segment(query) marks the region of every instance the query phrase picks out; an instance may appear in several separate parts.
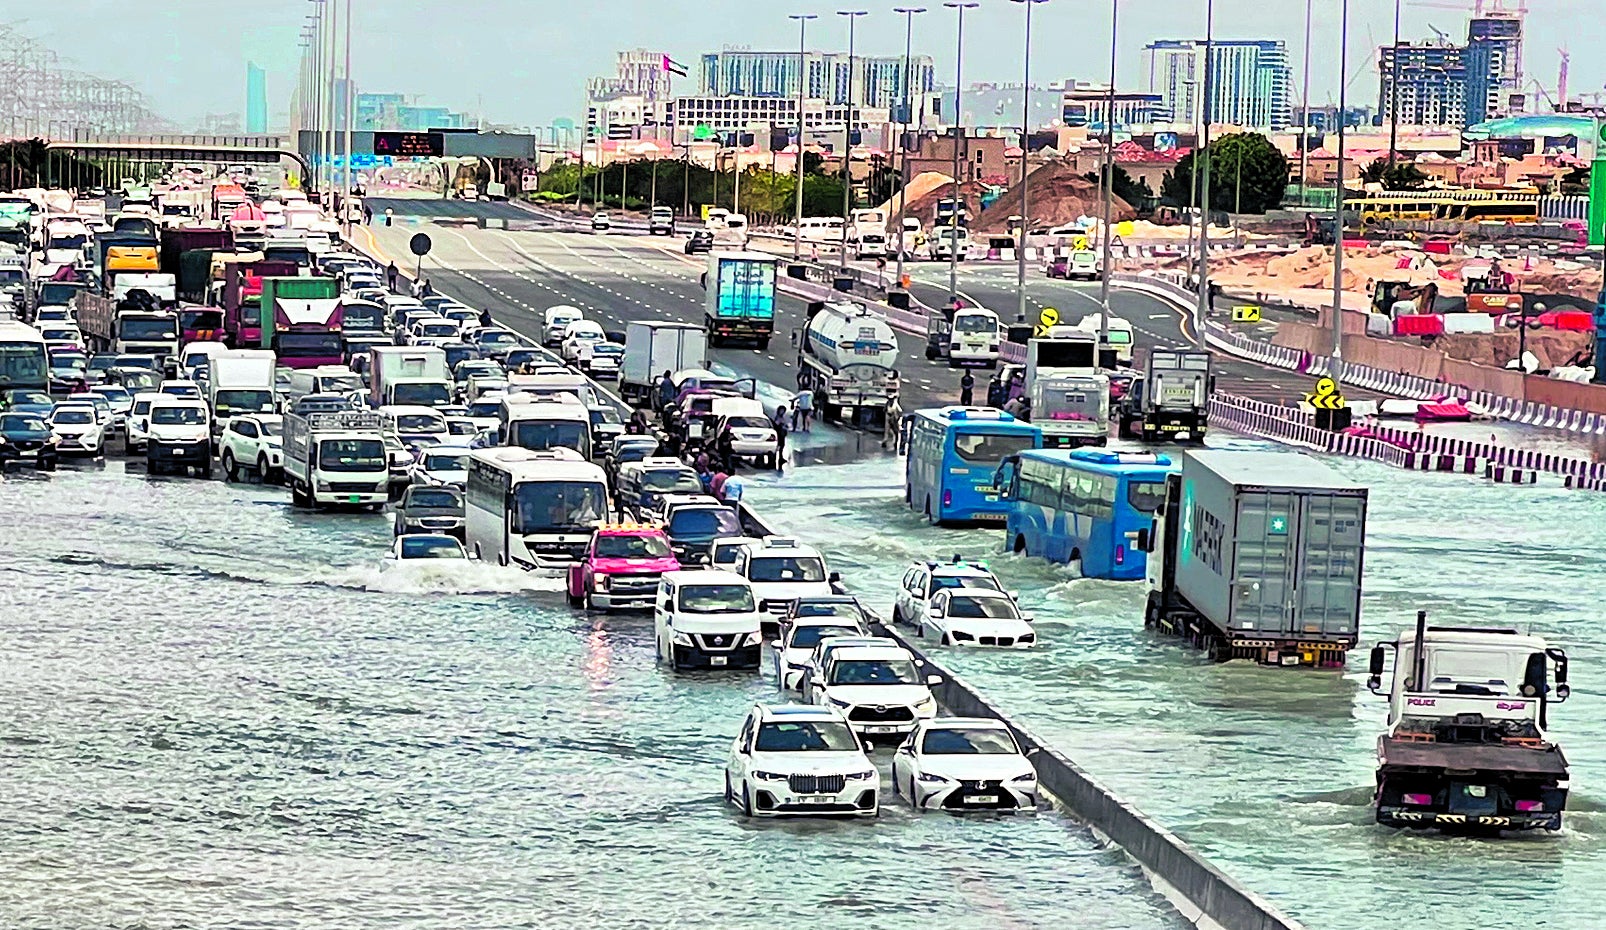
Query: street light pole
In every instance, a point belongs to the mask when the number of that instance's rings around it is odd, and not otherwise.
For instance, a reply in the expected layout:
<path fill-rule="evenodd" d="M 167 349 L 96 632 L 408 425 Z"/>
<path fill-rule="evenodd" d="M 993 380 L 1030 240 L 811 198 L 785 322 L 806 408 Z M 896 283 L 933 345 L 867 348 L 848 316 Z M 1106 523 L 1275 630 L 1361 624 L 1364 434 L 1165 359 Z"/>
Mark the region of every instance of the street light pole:
<path fill-rule="evenodd" d="M 1023 323 L 1026 319 L 1026 250 L 1030 225 L 1029 194 L 1030 92 L 1031 29 L 1032 11 L 1034 6 L 1048 0 L 1012 0 L 1025 5 L 1025 34 L 1023 59 L 1024 75 L 1023 84 L 1020 180 L 1021 190 L 1021 228 L 1017 241 L 1017 306 L 1016 323 Z"/>
<path fill-rule="evenodd" d="M 1304 60 L 1303 65 L 1303 86 L 1301 102 L 1300 171 L 1300 206 L 1307 206 L 1308 164 L 1308 156 L 1310 125 L 1309 106 L 1310 84 L 1310 61 L 1312 46 L 1312 8 L 1313 0 L 1306 0 Z"/>
<path fill-rule="evenodd" d="M 904 155 L 902 166 L 898 166 L 898 156 L 908 132 L 912 105 L 911 89 L 912 71 L 912 22 L 915 15 L 927 12 L 924 7 L 897 7 L 894 12 L 906 16 L 906 43 L 902 86 L 903 94 L 902 131 L 894 143 L 892 155 L 894 164 L 894 170 L 898 177 L 898 188 L 897 195 L 900 209 L 889 217 L 889 222 L 896 221 L 898 249 L 896 271 L 896 279 L 901 287 L 904 279 L 905 265 L 905 256 L 907 249 L 904 216 L 908 208 L 906 189 L 907 154 Z"/>
<path fill-rule="evenodd" d="M 349 234 L 350 217 L 350 204 L 355 192 L 355 181 L 352 148 L 354 115 L 355 111 L 355 91 L 351 76 L 351 42 L 353 29 L 352 0 L 346 0 L 346 29 L 344 51 L 344 81 L 345 97 L 343 106 L 345 162 L 345 196 L 341 208 L 341 219 Z"/>
<path fill-rule="evenodd" d="M 843 223 L 840 247 L 840 266 L 845 268 L 847 264 L 849 222 L 851 215 L 852 189 L 851 164 L 854 102 L 853 98 L 854 86 L 855 30 L 857 18 L 867 15 L 867 10 L 838 10 L 837 15 L 847 18 L 849 26 L 847 88 L 845 99 L 845 108 L 844 147 L 841 171 L 843 190 Z"/>
<path fill-rule="evenodd" d="M 796 178 L 794 212 L 794 263 L 801 260 L 801 222 L 803 215 L 804 183 L 803 155 L 805 122 L 804 111 L 805 95 L 807 87 L 806 64 L 806 29 L 808 21 L 819 18 L 816 14 L 790 14 L 789 18 L 798 22 L 799 30 L 797 122 L 797 134 L 795 146 L 795 174 Z"/>
<path fill-rule="evenodd" d="M 1204 330 L 1210 306 L 1209 271 L 1209 223 L 1211 184 L 1211 161 L 1209 149 L 1209 134 L 1213 85 L 1212 76 L 1214 0 L 1207 0 L 1207 22 L 1201 102 L 1201 153 L 1204 159 L 1201 182 L 1203 187 L 1201 200 L 1200 247 L 1198 255 L 1198 290 L 1195 325 L 1196 342 L 1202 350 L 1206 345 Z"/>
<path fill-rule="evenodd" d="M 1340 393 L 1343 373 L 1342 346 L 1343 327 L 1342 310 L 1343 284 L 1342 280 L 1344 240 L 1343 218 L 1345 186 L 1345 166 L 1346 90 L 1349 0 L 1342 0 L 1341 15 L 1340 70 L 1338 97 L 1338 122 L 1336 136 L 1336 161 L 1332 323 L 1333 327 L 1333 351 L 1330 375 L 1335 386 L 1334 393 Z"/>
<path fill-rule="evenodd" d="M 962 113 L 962 69 L 964 25 L 965 11 L 980 6 L 978 0 L 950 0 L 943 5 L 957 11 L 954 124 L 952 196 L 953 200 L 950 222 L 951 237 L 950 242 L 949 295 L 948 307 L 950 312 L 958 307 L 957 279 L 959 214 L 963 201 L 961 191 L 960 166 L 960 145 L 963 138 Z"/>
<path fill-rule="evenodd" d="M 1113 178 L 1114 166 L 1113 149 L 1115 114 L 1115 88 L 1117 77 L 1118 0 L 1111 0 L 1110 70 L 1105 119 L 1106 132 L 1104 158 L 1103 221 L 1103 243 L 1102 270 L 1100 278 L 1100 345 L 1108 341 L 1110 310 L 1110 279 L 1113 251 Z"/>
<path fill-rule="evenodd" d="M 1394 0 L 1394 36 L 1391 51 L 1390 98 L 1390 138 L 1387 164 L 1389 168 L 1393 168 L 1397 157 L 1397 141 L 1399 121 L 1400 26 L 1401 18 L 1401 0 Z"/>

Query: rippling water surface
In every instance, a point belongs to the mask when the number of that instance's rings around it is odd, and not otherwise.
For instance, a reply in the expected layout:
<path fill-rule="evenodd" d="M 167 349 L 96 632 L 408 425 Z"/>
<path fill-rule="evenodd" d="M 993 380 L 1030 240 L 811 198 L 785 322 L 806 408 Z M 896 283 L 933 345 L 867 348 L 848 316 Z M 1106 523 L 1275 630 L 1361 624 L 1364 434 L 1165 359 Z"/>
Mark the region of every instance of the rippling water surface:
<path fill-rule="evenodd" d="M 584 616 L 564 607 L 557 582 L 488 568 L 381 576 L 376 568 L 389 534 L 386 517 L 297 514 L 281 489 L 146 477 L 114 460 L 103 467 L 0 479 L 0 624 L 6 653 L 0 668 L 0 926 L 14 928 L 338 927 L 347 930 L 417 927 L 607 927 L 1092 928 L 1156 930 L 1182 924 L 1121 856 L 1099 849 L 1085 831 L 1056 814 L 974 819 L 913 815 L 889 803 L 876 823 L 744 822 L 720 803 L 721 764 L 745 709 L 774 695 L 772 682 L 751 676 L 673 679 L 652 666 L 649 618 Z M 879 566 L 886 544 L 864 548 L 857 561 Z M 797 494 L 781 489 L 776 510 L 798 512 Z"/>
<path fill-rule="evenodd" d="M 1333 459 L 1334 467 L 1371 488 L 1362 631 L 1363 646 L 1342 674 L 1265 669 L 1242 663 L 1215 665 L 1142 628 L 1143 585 L 1073 578 L 1065 567 L 998 553 L 1000 530 L 934 530 L 903 507 L 900 463 L 885 459 L 862 465 L 801 470 L 751 495 L 758 507 L 824 547 L 866 600 L 886 611 L 903 570 L 913 558 L 991 554 L 993 567 L 1037 618 L 1041 647 L 1033 653 L 944 650 L 941 658 L 999 705 L 1208 855 L 1228 872 L 1315 930 L 1387 925 L 1578 928 L 1606 924 L 1606 815 L 1601 808 L 1606 736 L 1600 681 L 1606 643 L 1599 619 L 1606 568 L 1606 496 L 1486 484 L 1464 477 L 1410 474 L 1367 463 Z M 1365 690 L 1365 646 L 1412 626 L 1419 607 L 1440 624 L 1517 626 L 1566 648 L 1573 660 L 1573 698 L 1556 709 L 1551 720 L 1572 764 L 1573 789 L 1563 832 L 1486 841 L 1390 831 L 1371 822 L 1376 737 L 1384 727 L 1385 703 Z"/>

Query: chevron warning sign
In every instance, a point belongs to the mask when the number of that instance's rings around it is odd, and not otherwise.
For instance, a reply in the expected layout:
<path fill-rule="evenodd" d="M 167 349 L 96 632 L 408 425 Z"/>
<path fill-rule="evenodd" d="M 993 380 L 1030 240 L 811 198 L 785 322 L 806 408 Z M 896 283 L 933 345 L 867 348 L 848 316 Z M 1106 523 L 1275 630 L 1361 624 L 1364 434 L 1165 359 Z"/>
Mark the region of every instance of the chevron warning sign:
<path fill-rule="evenodd" d="M 1313 392 L 1305 395 L 1305 401 L 1318 410 L 1340 410 L 1347 408 L 1347 401 L 1339 392 L 1336 384 L 1331 377 L 1323 377 L 1317 380 Z"/>

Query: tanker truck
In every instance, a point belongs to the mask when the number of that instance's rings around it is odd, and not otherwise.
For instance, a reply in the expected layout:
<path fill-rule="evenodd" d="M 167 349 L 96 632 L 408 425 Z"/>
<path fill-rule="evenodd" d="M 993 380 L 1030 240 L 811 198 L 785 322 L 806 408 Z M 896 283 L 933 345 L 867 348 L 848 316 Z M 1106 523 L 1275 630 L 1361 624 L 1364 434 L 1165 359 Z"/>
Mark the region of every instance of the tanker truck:
<path fill-rule="evenodd" d="M 845 423 L 867 429 L 884 427 L 887 407 L 899 391 L 898 361 L 899 344 L 885 318 L 862 306 L 849 303 L 811 303 L 798 357 L 798 388 L 815 393 L 815 408 L 823 419 Z"/>
<path fill-rule="evenodd" d="M 1389 650 L 1394 653 L 1388 696 L 1388 730 L 1378 738 L 1375 804 L 1375 821 L 1386 826 L 1488 835 L 1517 830 L 1560 830 L 1568 791 L 1569 767 L 1563 751 L 1549 735 L 1549 708 L 1569 698 L 1568 657 L 1543 639 L 1512 629 L 1429 626 L 1425 612 L 1418 612 L 1415 629 L 1372 649 L 1367 687 L 1381 695 Z"/>

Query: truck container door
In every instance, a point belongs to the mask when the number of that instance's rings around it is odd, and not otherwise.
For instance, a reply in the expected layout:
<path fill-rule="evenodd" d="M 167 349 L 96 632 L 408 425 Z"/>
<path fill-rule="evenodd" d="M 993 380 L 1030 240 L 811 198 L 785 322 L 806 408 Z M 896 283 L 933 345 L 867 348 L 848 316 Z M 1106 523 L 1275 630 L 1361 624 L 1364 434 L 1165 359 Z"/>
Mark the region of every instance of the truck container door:
<path fill-rule="evenodd" d="M 1357 636 L 1364 521 L 1365 499 L 1359 496 L 1334 494 L 1301 494 L 1299 498 L 1300 509 L 1297 529 L 1299 541 L 1295 596 L 1291 601 L 1289 633 L 1320 636 L 1324 639 L 1352 639 Z"/>
<path fill-rule="evenodd" d="M 1232 631 L 1239 632 L 1281 633 L 1291 628 L 1298 564 L 1296 550 L 1300 511 L 1298 496 L 1288 491 L 1244 489 L 1240 492 L 1234 538 L 1228 541 L 1232 548 L 1233 601 L 1230 606 Z"/>

